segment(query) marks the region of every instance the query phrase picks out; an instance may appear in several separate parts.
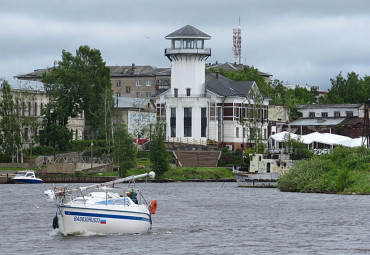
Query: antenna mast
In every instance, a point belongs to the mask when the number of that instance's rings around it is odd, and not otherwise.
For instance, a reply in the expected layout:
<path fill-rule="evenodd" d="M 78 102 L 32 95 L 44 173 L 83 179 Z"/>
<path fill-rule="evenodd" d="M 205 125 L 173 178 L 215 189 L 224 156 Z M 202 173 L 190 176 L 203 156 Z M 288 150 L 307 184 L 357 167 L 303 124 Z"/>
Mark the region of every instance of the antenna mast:
<path fill-rule="evenodd" d="M 238 62 L 236 63 L 241 64 L 241 33 L 240 20 L 240 16 L 239 18 L 239 24 L 237 28 L 235 29 L 233 29 L 233 51 L 235 59 L 235 62 Z"/>

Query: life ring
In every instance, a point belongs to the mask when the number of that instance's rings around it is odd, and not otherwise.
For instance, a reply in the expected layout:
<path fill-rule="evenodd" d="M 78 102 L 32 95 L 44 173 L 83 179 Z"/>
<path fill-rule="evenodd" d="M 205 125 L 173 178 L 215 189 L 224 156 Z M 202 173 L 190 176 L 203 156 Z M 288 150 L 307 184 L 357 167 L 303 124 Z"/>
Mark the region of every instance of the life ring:
<path fill-rule="evenodd" d="M 54 187 L 54 192 L 55 196 L 63 196 L 65 192 L 65 188 L 58 188 Z"/>
<path fill-rule="evenodd" d="M 157 209 L 157 200 L 152 200 L 149 206 L 149 211 L 152 213 L 150 214 L 155 214 L 155 213 Z"/>

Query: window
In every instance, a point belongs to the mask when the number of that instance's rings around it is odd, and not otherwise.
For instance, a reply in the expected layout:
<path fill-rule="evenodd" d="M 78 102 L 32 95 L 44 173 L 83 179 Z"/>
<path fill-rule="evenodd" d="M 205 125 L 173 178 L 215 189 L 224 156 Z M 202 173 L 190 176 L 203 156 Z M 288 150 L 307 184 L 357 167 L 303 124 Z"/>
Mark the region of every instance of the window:
<path fill-rule="evenodd" d="M 130 86 L 126 86 L 126 93 L 130 93 Z"/>
<path fill-rule="evenodd" d="M 340 117 L 340 112 L 339 111 L 335 111 L 334 113 L 334 117 Z"/>
<path fill-rule="evenodd" d="M 186 91 L 186 96 L 190 96 L 191 89 L 189 88 L 187 88 Z"/>
<path fill-rule="evenodd" d="M 181 40 L 175 40 L 174 43 L 174 48 L 176 49 L 180 49 L 181 47 Z"/>
<path fill-rule="evenodd" d="M 136 92 L 136 98 L 139 98 L 140 96 L 140 92 Z"/>
<path fill-rule="evenodd" d="M 239 127 L 236 127 L 236 137 L 239 137 Z"/>
<path fill-rule="evenodd" d="M 192 136 L 191 132 L 192 126 L 192 108 L 188 107 L 190 108 L 184 108 L 184 137 L 190 137 Z"/>
<path fill-rule="evenodd" d="M 28 105 L 28 116 L 31 116 L 31 102 L 29 102 Z"/>
<path fill-rule="evenodd" d="M 176 108 L 171 108 L 170 125 L 171 138 L 172 137 L 176 137 Z"/>
<path fill-rule="evenodd" d="M 174 97 L 178 97 L 178 89 L 176 87 L 174 90 Z"/>
<path fill-rule="evenodd" d="M 152 93 L 150 92 L 146 92 L 146 97 L 149 98 L 150 98 Z"/>
<path fill-rule="evenodd" d="M 141 86 L 141 81 L 140 80 L 136 80 L 136 86 Z"/>
<path fill-rule="evenodd" d="M 309 112 L 309 118 L 315 118 L 315 113 L 313 112 Z"/>
<path fill-rule="evenodd" d="M 38 106 L 36 102 L 35 101 L 34 108 L 34 116 L 38 116 L 37 115 Z"/>
<path fill-rule="evenodd" d="M 24 137 L 27 138 L 28 138 L 28 128 L 25 128 L 24 131 Z"/>
<path fill-rule="evenodd" d="M 196 43 L 196 48 L 199 49 L 203 49 L 204 45 L 203 44 L 204 40 L 197 40 Z"/>
<path fill-rule="evenodd" d="M 353 117 L 353 112 L 351 111 L 346 111 L 346 117 Z"/>
<path fill-rule="evenodd" d="M 201 108 L 201 137 L 206 137 L 207 120 L 207 113 L 206 108 Z"/>
<path fill-rule="evenodd" d="M 120 80 L 116 80 L 116 87 L 120 87 L 121 85 L 121 81 Z"/>
<path fill-rule="evenodd" d="M 322 112 L 321 115 L 321 117 L 328 117 L 328 112 Z"/>
<path fill-rule="evenodd" d="M 146 80 L 146 86 L 151 86 L 151 80 Z"/>
<path fill-rule="evenodd" d="M 40 106 L 40 113 L 41 117 L 43 115 L 42 111 L 43 113 L 43 103 L 41 103 Z"/>
<path fill-rule="evenodd" d="M 117 92 L 116 95 L 117 98 L 121 96 L 120 92 Z"/>
<path fill-rule="evenodd" d="M 193 49 L 194 47 L 194 40 L 192 39 L 184 39 L 183 44 L 183 48 L 186 49 Z"/>

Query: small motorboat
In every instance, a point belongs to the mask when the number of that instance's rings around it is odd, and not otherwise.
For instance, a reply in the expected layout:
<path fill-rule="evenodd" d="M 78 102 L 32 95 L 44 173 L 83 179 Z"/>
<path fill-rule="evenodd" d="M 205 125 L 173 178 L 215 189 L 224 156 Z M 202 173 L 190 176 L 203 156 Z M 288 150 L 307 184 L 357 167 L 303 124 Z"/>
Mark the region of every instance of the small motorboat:
<path fill-rule="evenodd" d="M 39 178 L 36 177 L 35 172 L 34 170 L 25 170 L 17 172 L 16 176 L 12 178 L 12 181 L 17 184 L 36 184 L 43 183 L 43 180 Z"/>
<path fill-rule="evenodd" d="M 48 190 L 44 193 L 49 201 L 56 201 L 57 211 L 53 221 L 53 228 L 58 229 L 61 234 L 65 236 L 71 235 L 98 234 L 140 234 L 145 233 L 152 227 L 152 220 L 151 215 L 156 213 L 157 205 L 157 200 L 152 200 L 149 204 L 145 199 L 140 190 L 130 187 L 131 181 L 149 176 L 151 178 L 155 178 L 155 172 L 148 173 L 124 178 L 101 184 L 97 184 L 89 186 L 69 189 L 65 188 L 54 188 L 54 190 Z M 128 189 L 119 188 L 116 184 L 130 181 Z"/>

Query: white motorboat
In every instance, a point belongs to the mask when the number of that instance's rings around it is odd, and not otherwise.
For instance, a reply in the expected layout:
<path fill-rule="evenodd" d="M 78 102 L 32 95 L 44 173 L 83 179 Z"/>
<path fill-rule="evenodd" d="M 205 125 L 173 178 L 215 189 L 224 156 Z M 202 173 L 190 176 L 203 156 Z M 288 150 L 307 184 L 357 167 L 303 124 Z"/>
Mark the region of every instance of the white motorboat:
<path fill-rule="evenodd" d="M 277 153 L 273 154 L 272 153 L 268 154 L 250 154 L 250 163 L 249 167 L 247 171 L 239 169 L 232 169 L 237 182 L 238 187 L 271 187 L 276 188 L 278 184 L 279 177 L 289 170 L 293 166 L 296 161 L 295 160 L 291 160 L 289 154 L 283 153 Z"/>
<path fill-rule="evenodd" d="M 149 177 L 154 179 L 155 175 L 154 171 L 149 173 L 128 177 L 105 183 L 72 189 L 63 188 L 45 191 L 45 194 L 49 200 L 56 200 L 57 208 L 57 212 L 53 222 L 53 227 L 59 229 L 59 232 L 65 236 L 70 235 L 81 235 L 90 233 L 101 234 L 116 234 L 145 233 L 151 228 L 152 222 L 151 215 L 156 213 L 157 205 L 157 200 L 152 200 L 149 204 L 145 199 L 140 190 L 130 187 L 128 189 L 117 188 L 116 184 L 124 182 L 133 181 L 136 179 Z M 77 192 L 80 196 L 72 196 Z"/>
<path fill-rule="evenodd" d="M 34 170 L 25 170 L 17 172 L 16 176 L 12 178 L 12 181 L 17 184 L 34 184 L 43 183 L 42 179 L 36 177 L 35 172 Z"/>

